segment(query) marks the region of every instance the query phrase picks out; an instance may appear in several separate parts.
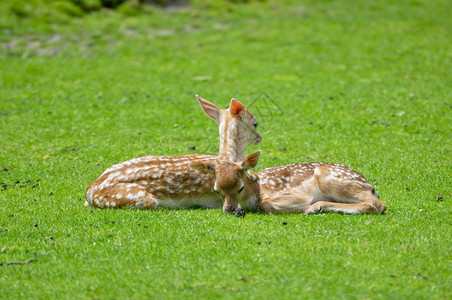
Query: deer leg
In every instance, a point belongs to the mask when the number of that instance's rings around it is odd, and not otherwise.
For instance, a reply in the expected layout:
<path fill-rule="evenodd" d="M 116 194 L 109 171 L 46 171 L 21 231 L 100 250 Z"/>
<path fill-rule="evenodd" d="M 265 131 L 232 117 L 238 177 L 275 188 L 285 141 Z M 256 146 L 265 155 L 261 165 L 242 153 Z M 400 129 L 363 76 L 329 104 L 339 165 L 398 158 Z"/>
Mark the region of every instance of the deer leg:
<path fill-rule="evenodd" d="M 322 211 L 327 212 L 337 212 L 349 214 L 370 213 L 384 213 L 386 206 L 383 202 L 378 199 L 378 195 L 371 186 L 363 186 L 356 183 L 338 182 L 331 182 L 325 183 L 320 181 L 318 185 L 319 191 L 322 195 L 317 201 L 312 203 L 312 204 L 305 212 L 305 214 L 310 214 Z"/>
<path fill-rule="evenodd" d="M 157 209 L 158 205 L 156 198 L 143 187 L 134 183 L 118 183 L 111 186 L 100 189 L 93 188 L 86 193 L 88 205 L 101 208 L 125 208 L 125 207 L 141 209 Z"/>
<path fill-rule="evenodd" d="M 310 206 L 309 199 L 305 195 L 297 194 L 287 194 L 285 195 L 280 195 L 263 199 L 259 205 L 259 211 L 267 213 L 302 213 Z"/>
<path fill-rule="evenodd" d="M 322 212 L 332 212 L 349 214 L 372 213 L 380 213 L 374 207 L 366 203 L 365 204 L 343 203 L 323 201 L 319 201 L 311 205 L 303 214 L 312 214 Z"/>

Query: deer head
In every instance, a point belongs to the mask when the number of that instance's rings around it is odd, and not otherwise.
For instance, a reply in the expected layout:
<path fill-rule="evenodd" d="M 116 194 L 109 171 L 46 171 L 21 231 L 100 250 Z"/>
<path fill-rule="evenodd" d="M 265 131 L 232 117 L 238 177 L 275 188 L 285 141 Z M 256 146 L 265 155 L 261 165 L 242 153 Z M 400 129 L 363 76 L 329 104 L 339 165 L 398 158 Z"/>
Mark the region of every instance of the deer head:
<path fill-rule="evenodd" d="M 260 151 L 258 151 L 246 157 L 246 159 L 240 162 L 230 162 L 224 161 L 217 163 L 199 163 L 191 164 L 190 167 L 202 173 L 212 173 L 215 177 L 214 189 L 217 194 L 219 194 L 223 202 L 223 213 L 235 213 L 239 207 L 239 203 L 241 208 L 245 207 L 249 208 L 246 202 L 255 193 L 254 189 L 258 188 L 257 177 L 253 177 L 247 172 L 257 165 L 260 155 Z M 255 210 L 256 208 L 251 209 Z"/>
<path fill-rule="evenodd" d="M 258 145 L 262 140 L 262 136 L 257 132 L 258 120 L 246 109 L 244 105 L 237 100 L 233 98 L 230 103 L 229 109 L 221 109 L 210 102 L 196 95 L 197 99 L 206 115 L 210 118 L 214 120 L 219 124 L 220 146 L 219 154 L 220 158 L 233 162 L 239 160 L 243 160 L 245 157 L 245 148 L 250 145 Z"/>

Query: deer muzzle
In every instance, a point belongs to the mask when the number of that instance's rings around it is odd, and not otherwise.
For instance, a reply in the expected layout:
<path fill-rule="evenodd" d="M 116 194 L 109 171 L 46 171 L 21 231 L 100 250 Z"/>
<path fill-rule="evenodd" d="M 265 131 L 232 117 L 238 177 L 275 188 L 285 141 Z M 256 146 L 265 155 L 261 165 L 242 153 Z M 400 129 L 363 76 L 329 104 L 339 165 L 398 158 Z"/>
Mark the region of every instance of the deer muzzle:
<path fill-rule="evenodd" d="M 235 199 L 231 199 L 231 197 L 226 197 L 224 200 L 223 207 L 223 211 L 224 213 L 229 214 L 233 213 L 237 210 L 239 201 Z"/>

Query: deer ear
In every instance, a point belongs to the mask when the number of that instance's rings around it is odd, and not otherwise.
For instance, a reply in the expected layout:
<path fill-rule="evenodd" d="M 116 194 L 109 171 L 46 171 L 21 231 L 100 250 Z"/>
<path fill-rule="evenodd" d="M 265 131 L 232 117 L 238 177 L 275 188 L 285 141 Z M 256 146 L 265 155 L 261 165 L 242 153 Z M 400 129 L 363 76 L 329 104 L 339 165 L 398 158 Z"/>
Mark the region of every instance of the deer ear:
<path fill-rule="evenodd" d="M 214 120 L 219 124 L 220 124 L 220 115 L 221 109 L 212 103 L 200 97 L 201 96 L 196 95 L 196 97 L 203 110 L 208 117 Z"/>
<path fill-rule="evenodd" d="M 241 120 L 244 112 L 245 112 L 246 109 L 244 105 L 240 102 L 234 98 L 232 98 L 230 104 L 230 113 L 233 118 L 239 120 Z"/>
<path fill-rule="evenodd" d="M 261 152 L 259 151 L 256 152 L 251 154 L 247 156 L 245 160 L 242 162 L 241 167 L 242 165 L 242 170 L 247 171 L 255 167 L 258 163 L 260 156 Z"/>
<path fill-rule="evenodd" d="M 207 174 L 215 174 L 215 165 L 210 163 L 192 163 L 194 164 L 190 164 L 190 168 L 191 168 L 200 172 L 200 173 Z"/>

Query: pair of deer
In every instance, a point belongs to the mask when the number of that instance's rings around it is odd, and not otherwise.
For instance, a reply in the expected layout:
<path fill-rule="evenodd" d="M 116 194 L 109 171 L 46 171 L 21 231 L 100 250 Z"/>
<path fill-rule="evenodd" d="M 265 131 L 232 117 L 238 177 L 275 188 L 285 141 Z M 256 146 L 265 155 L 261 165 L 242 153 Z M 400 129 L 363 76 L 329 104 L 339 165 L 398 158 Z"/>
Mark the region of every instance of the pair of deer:
<path fill-rule="evenodd" d="M 219 155 L 149 156 L 133 159 L 110 167 L 95 181 L 87 187 L 85 206 L 93 206 L 101 208 L 118 208 L 131 207 L 143 209 L 204 207 L 209 208 L 223 208 L 224 213 L 233 213 L 238 216 L 243 216 L 246 211 L 259 211 L 269 213 L 299 213 L 310 214 L 322 211 L 356 214 L 361 213 L 383 213 L 387 207 L 379 200 L 376 191 L 361 174 L 343 165 L 323 163 L 295 163 L 290 165 L 268 168 L 252 174 L 247 172 L 257 165 L 260 155 L 259 151 L 245 157 L 245 148 L 250 145 L 257 145 L 263 139 L 257 131 L 258 121 L 236 98 L 231 100 L 229 108 L 224 110 L 197 95 L 196 97 L 206 115 L 218 123 L 220 136 L 220 146 Z"/>

